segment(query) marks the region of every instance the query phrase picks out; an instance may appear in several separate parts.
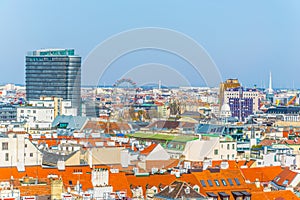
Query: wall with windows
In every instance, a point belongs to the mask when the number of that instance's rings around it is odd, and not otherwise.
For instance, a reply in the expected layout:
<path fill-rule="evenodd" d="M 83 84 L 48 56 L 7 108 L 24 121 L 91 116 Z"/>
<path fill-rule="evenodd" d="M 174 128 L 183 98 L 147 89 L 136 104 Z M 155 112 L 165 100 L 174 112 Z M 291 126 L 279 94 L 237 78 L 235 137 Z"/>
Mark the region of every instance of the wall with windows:
<path fill-rule="evenodd" d="M 25 138 L 25 134 L 20 134 L 10 133 L 5 137 L 0 137 L 0 167 L 17 166 L 21 166 L 40 165 L 42 160 L 42 153 L 37 149 L 35 145 L 30 142 L 29 139 Z"/>
<path fill-rule="evenodd" d="M 51 128 L 51 124 L 54 119 L 54 108 L 50 107 L 42 107 L 26 106 L 21 106 L 17 108 L 17 121 L 22 122 L 22 121 L 26 121 L 28 124 L 30 128 L 40 128 L 38 127 L 37 126 L 37 122 L 40 122 L 49 123 L 49 128 Z"/>

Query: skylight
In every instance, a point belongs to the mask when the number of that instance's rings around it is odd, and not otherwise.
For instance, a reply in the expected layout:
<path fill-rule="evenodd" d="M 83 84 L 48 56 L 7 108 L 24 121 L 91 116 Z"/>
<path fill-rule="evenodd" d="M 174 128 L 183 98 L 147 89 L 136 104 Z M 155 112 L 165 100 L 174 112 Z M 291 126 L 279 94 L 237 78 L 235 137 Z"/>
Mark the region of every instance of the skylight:
<path fill-rule="evenodd" d="M 227 179 L 231 187 L 232 185 L 233 187 L 233 183 L 231 178 L 229 178 Z"/>
<path fill-rule="evenodd" d="M 217 186 L 220 186 L 220 184 L 218 180 L 216 178 L 214 181 Z"/>
<path fill-rule="evenodd" d="M 222 184 L 225 186 L 227 186 L 227 184 L 225 180 L 223 179 L 221 179 Z"/>
<path fill-rule="evenodd" d="M 200 180 L 201 183 L 203 187 L 206 187 L 206 184 L 204 180 Z"/>
<path fill-rule="evenodd" d="M 207 180 L 208 183 L 210 187 L 213 187 L 213 185 L 211 180 Z"/>
<path fill-rule="evenodd" d="M 241 185 L 238 179 L 239 178 L 234 178 L 235 181 L 237 185 Z"/>

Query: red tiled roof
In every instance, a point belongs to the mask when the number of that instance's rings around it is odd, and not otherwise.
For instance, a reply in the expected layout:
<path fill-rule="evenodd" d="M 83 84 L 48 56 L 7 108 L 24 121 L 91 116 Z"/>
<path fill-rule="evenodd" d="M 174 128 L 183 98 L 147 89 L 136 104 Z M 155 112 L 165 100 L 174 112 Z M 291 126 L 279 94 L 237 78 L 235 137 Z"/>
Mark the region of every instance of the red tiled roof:
<path fill-rule="evenodd" d="M 284 140 L 280 143 L 282 144 L 295 145 L 299 145 L 300 143 L 300 139 L 298 138 L 294 140 Z"/>
<path fill-rule="evenodd" d="M 147 155 L 152 152 L 157 145 L 158 144 L 152 144 L 140 152 L 140 154 Z"/>
<path fill-rule="evenodd" d="M 299 173 L 291 171 L 289 168 L 285 168 L 284 170 L 275 177 L 273 181 L 278 185 L 282 186 L 286 186 L 290 184 L 294 179 L 297 175 Z M 287 180 L 288 182 L 286 184 L 282 184 Z"/>
<path fill-rule="evenodd" d="M 113 186 L 113 190 L 116 192 L 117 191 L 124 191 L 126 192 L 128 197 L 132 197 L 132 193 L 130 189 L 130 186 L 125 175 L 125 173 L 121 172 L 119 173 L 110 173 L 109 176 L 109 184 Z"/>
<path fill-rule="evenodd" d="M 251 188 L 253 188 L 256 190 L 260 190 L 254 187 L 249 187 L 250 185 L 246 183 L 239 169 L 234 170 L 228 169 L 226 170 L 220 170 L 220 172 L 210 172 L 209 170 L 205 170 L 201 172 L 192 172 L 192 173 L 197 179 L 201 184 L 199 184 L 201 193 L 206 195 L 207 192 L 212 192 L 216 194 L 219 192 L 224 192 L 230 195 L 230 199 L 234 199 L 231 193 L 231 191 L 244 191 L 251 192 Z M 230 183 L 227 179 L 231 179 L 233 185 L 230 185 Z M 208 180 L 210 180 L 212 184 L 212 186 L 210 186 Z M 201 181 L 204 181 L 205 185 L 202 185 Z M 224 186 L 222 179 L 226 182 Z M 238 181 L 238 183 L 235 181 L 235 177 Z M 217 180 L 218 184 L 216 182 Z"/>
<path fill-rule="evenodd" d="M 263 140 L 259 143 L 259 145 L 266 146 L 270 146 L 275 143 L 276 143 L 276 140 L 265 139 Z"/>
<path fill-rule="evenodd" d="M 299 200 L 300 198 L 295 195 L 292 191 L 286 190 L 280 190 L 280 191 L 262 192 L 252 192 L 251 199 L 252 200 Z"/>
<path fill-rule="evenodd" d="M 248 161 L 246 160 L 242 160 L 238 161 L 230 160 L 226 161 L 220 160 L 213 160 L 212 162 L 212 166 L 210 167 L 214 167 L 221 166 L 222 161 L 223 162 L 227 162 L 228 164 L 228 169 L 238 169 L 242 167 L 243 166 L 251 167 L 255 161 L 253 160 Z M 203 166 L 203 162 L 192 162 L 192 166 L 195 167 L 199 167 Z"/>
<path fill-rule="evenodd" d="M 271 166 L 269 167 L 265 167 L 247 168 L 242 168 L 241 171 L 243 174 L 246 180 L 248 180 L 251 182 L 255 182 L 256 178 L 257 179 L 261 182 L 267 182 L 271 181 L 279 174 L 284 170 L 279 166 Z"/>
<path fill-rule="evenodd" d="M 145 194 L 146 190 L 146 185 L 156 186 L 159 190 L 159 187 L 168 185 L 172 183 L 172 182 L 176 180 L 176 177 L 173 175 L 168 174 L 166 175 L 154 175 L 142 177 L 138 177 L 133 175 L 130 175 L 126 176 L 128 182 L 130 186 L 134 187 L 141 186 L 143 190 L 143 194 Z"/>
<path fill-rule="evenodd" d="M 51 187 L 48 183 L 48 185 L 36 185 L 20 186 L 15 187 L 20 190 L 21 196 L 50 196 L 51 194 Z"/>

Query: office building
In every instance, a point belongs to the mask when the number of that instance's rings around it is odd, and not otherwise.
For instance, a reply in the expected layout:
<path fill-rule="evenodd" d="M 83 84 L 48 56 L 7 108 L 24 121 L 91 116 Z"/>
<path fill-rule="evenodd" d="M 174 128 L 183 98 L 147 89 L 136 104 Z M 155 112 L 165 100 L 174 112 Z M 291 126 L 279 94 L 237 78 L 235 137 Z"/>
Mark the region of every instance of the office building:
<path fill-rule="evenodd" d="M 10 104 L 2 104 L 4 105 L 0 105 L 0 121 L 16 121 L 17 117 L 17 111 L 16 107 Z"/>
<path fill-rule="evenodd" d="M 221 110 L 221 108 L 224 103 L 224 93 L 227 89 L 240 87 L 241 86 L 238 80 L 239 79 L 227 79 L 225 82 L 221 83 L 220 82 L 219 91 L 219 110 Z"/>
<path fill-rule="evenodd" d="M 81 100 L 80 94 L 81 84 L 81 57 L 76 55 L 74 49 L 44 49 L 40 50 L 34 51 L 28 53 L 26 57 L 26 96 L 27 100 L 35 100 L 40 99 L 41 96 L 56 97 L 71 101 L 72 107 L 77 108 L 79 112 Z"/>
<path fill-rule="evenodd" d="M 232 117 L 236 117 L 241 121 L 245 120 L 245 118 L 254 113 L 258 111 L 259 111 L 260 99 L 259 95 L 259 91 L 256 89 L 244 89 L 243 87 L 239 87 L 237 88 L 227 89 L 224 93 L 224 104 L 228 104 L 230 108 L 231 114 L 232 112 Z"/>

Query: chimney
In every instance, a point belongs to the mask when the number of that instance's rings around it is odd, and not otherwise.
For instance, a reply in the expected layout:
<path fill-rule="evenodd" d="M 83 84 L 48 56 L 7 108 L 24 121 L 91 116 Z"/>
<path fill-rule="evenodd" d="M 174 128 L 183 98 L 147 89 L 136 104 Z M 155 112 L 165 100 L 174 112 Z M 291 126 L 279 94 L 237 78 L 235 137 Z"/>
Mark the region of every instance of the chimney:
<path fill-rule="evenodd" d="M 61 160 L 59 161 L 57 161 L 57 167 L 59 171 L 64 171 L 65 169 L 65 161 Z"/>
<path fill-rule="evenodd" d="M 229 164 L 227 160 L 225 160 L 221 162 L 220 167 L 222 169 L 228 169 L 229 168 Z"/>
<path fill-rule="evenodd" d="M 127 149 L 123 149 L 122 151 L 121 149 L 121 164 L 122 168 L 127 168 L 129 164 L 129 151 Z"/>
<path fill-rule="evenodd" d="M 92 156 L 93 152 L 92 154 L 92 148 L 89 148 L 88 151 L 88 162 L 91 169 L 93 166 L 93 154 Z"/>
<path fill-rule="evenodd" d="M 206 170 L 207 168 L 212 166 L 212 162 L 211 159 L 205 158 L 203 162 L 203 170 Z"/>
<path fill-rule="evenodd" d="M 256 187 L 259 188 L 260 188 L 260 183 L 259 179 L 256 179 L 255 182 Z"/>

